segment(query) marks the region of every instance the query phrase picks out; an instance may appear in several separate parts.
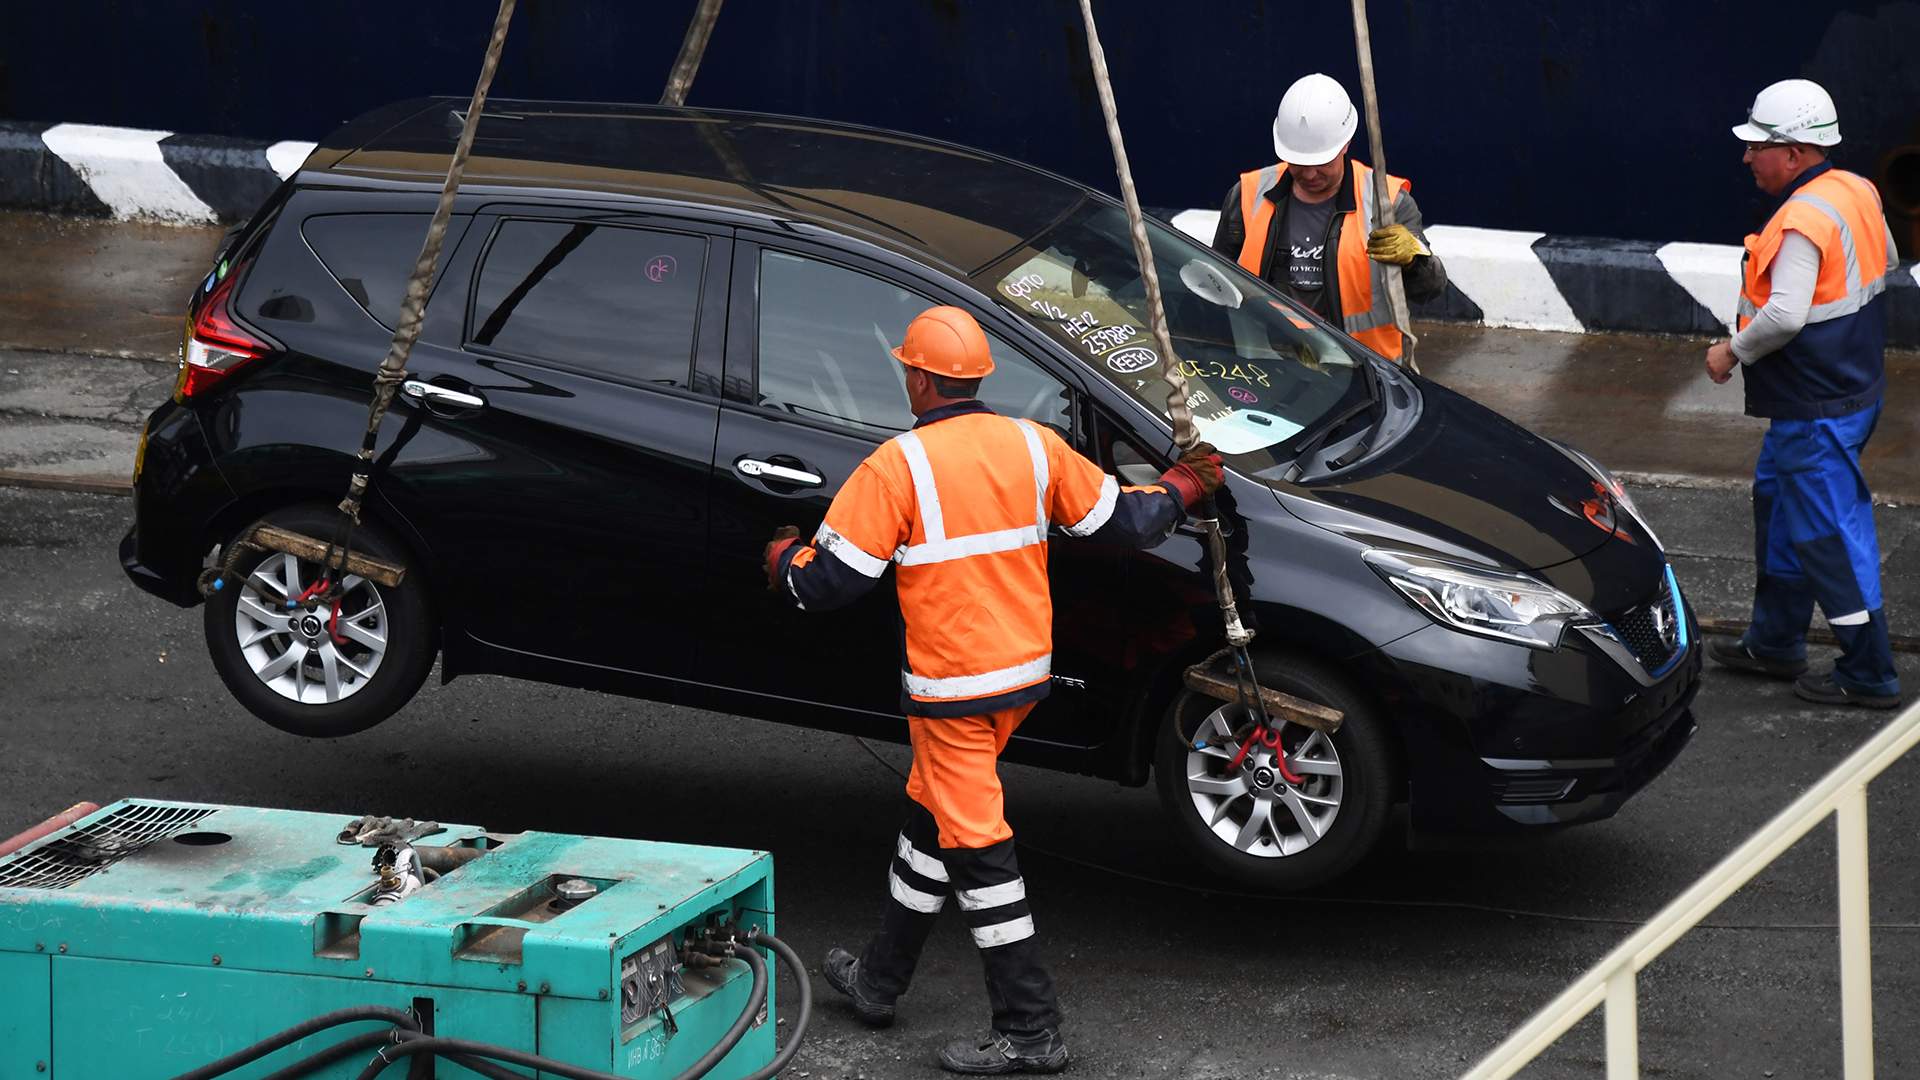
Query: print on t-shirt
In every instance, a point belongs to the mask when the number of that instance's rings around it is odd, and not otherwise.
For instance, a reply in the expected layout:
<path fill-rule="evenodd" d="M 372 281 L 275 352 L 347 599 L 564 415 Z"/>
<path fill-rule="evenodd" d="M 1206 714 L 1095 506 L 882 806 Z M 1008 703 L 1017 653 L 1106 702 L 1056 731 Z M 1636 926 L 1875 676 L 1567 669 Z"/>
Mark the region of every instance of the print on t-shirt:
<path fill-rule="evenodd" d="M 1334 199 L 1311 204 L 1289 199 L 1286 209 L 1282 237 L 1287 250 L 1284 284 L 1293 297 L 1324 315 L 1323 297 L 1326 284 L 1325 259 L 1329 228 L 1335 208 Z"/>

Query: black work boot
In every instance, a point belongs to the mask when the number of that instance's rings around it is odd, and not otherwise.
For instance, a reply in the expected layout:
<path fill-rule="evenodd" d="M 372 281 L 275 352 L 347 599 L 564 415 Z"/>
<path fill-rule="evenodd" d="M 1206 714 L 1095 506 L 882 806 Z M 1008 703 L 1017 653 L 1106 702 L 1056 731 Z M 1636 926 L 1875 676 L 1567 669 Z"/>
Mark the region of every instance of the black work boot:
<path fill-rule="evenodd" d="M 1805 675 L 1795 681 L 1794 692 L 1797 697 L 1810 702 L 1831 705 L 1846 705 L 1878 709 L 1895 709 L 1902 703 L 1899 695 L 1873 695 L 1851 690 L 1837 683 L 1830 673 L 1821 676 Z"/>
<path fill-rule="evenodd" d="M 1712 638 L 1708 643 L 1706 651 L 1709 657 L 1722 666 L 1784 680 L 1797 678 L 1805 673 L 1808 665 L 1804 659 L 1781 659 L 1755 655 L 1741 639 Z"/>
<path fill-rule="evenodd" d="M 829 950 L 823 968 L 827 982 L 832 988 L 850 999 L 857 1017 L 868 1026 L 879 1028 L 890 1027 L 896 1017 L 893 1003 L 880 1001 L 860 986 L 859 959 L 848 951 L 834 946 Z"/>
<path fill-rule="evenodd" d="M 1066 1045 L 1057 1028 L 1049 1028 L 1035 1035 L 1023 1036 L 994 1032 L 983 1039 L 963 1039 L 950 1044 L 941 1051 L 939 1060 L 943 1069 L 950 1072 L 973 1075 L 994 1075 L 1020 1072 L 1057 1073 L 1066 1069 L 1069 1059 Z"/>

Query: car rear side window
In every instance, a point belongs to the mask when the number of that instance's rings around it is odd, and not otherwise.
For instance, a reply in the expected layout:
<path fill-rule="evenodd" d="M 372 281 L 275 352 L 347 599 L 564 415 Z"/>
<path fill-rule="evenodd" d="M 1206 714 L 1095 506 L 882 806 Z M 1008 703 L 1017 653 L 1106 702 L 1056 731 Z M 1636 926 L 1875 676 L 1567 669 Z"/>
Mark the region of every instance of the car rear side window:
<path fill-rule="evenodd" d="M 478 277 L 469 342 L 487 350 L 548 362 L 579 371 L 652 384 L 685 387 L 689 384 L 707 240 L 699 236 L 596 223 L 509 219 L 500 224 Z"/>
<path fill-rule="evenodd" d="M 325 214 L 306 218 L 300 230 L 308 245 L 335 280 L 370 315 L 392 330 L 402 303 L 407 280 L 419 254 L 431 216 L 424 213 L 365 213 L 361 214 Z M 450 220 L 444 249 L 452 251 L 471 218 L 460 215 Z"/>
<path fill-rule="evenodd" d="M 903 340 L 908 323 L 935 302 L 888 281 L 830 263 L 767 250 L 761 258 L 758 324 L 758 392 L 761 405 L 803 416 L 831 421 L 886 437 L 911 428 L 915 420 L 908 405 L 903 368 L 888 351 Z M 1053 426 L 1064 435 L 1070 430 L 1070 395 L 1065 385 L 992 333 L 987 335 L 996 370 L 982 382 L 980 398 L 1001 415 L 1033 419 Z"/>

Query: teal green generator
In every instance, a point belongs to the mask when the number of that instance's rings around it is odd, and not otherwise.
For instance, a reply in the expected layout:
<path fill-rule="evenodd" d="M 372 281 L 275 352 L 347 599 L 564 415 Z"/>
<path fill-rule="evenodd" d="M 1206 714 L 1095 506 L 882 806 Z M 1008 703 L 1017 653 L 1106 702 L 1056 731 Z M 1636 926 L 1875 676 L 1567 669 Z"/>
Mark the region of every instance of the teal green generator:
<path fill-rule="evenodd" d="M 776 1056 L 773 960 L 795 963 L 773 934 L 772 859 L 764 852 L 536 832 L 497 834 L 473 827 L 140 799 L 112 803 L 0 859 L 0 1080 L 157 1080 L 191 1073 L 316 1017 L 364 1007 L 409 1021 L 356 1019 L 315 1030 L 222 1075 L 260 1079 L 298 1065 L 324 1080 L 361 1077 L 387 1057 L 383 1080 L 535 1074 L 526 1064 L 426 1053 L 427 1044 L 466 1039 L 619 1077 L 674 1078 L 734 1038 L 707 1077 L 735 1080 L 765 1071 Z"/>

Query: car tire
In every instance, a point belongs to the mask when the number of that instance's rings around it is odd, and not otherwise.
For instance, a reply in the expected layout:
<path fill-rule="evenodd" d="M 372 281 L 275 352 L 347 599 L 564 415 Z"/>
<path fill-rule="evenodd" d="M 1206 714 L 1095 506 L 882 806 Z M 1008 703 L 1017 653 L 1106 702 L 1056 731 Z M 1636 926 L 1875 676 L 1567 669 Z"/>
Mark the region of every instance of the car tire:
<path fill-rule="evenodd" d="M 275 603 L 290 575 L 297 593 L 318 579 L 319 565 L 280 552 L 243 553 L 226 583 L 205 604 L 204 629 L 212 663 L 232 694 L 247 710 L 274 727 L 298 736 L 328 738 L 353 734 L 379 723 L 411 699 L 426 678 L 434 657 L 434 625 L 424 583 L 416 568 L 394 589 L 349 576 L 337 618 L 330 607 L 283 616 Z M 332 537 L 340 520 L 339 512 L 331 507 L 299 506 L 273 512 L 260 521 L 319 538 Z M 410 561 L 406 549 L 389 532 L 368 521 L 354 529 L 351 543 L 354 551 L 405 565 Z"/>
<path fill-rule="evenodd" d="M 1247 885 L 1278 892 L 1305 890 L 1345 874 L 1378 843 L 1389 820 L 1400 784 L 1396 753 L 1376 705 L 1330 665 L 1306 657 L 1266 654 L 1254 657 L 1259 683 L 1340 710 L 1345 718 L 1333 736 L 1321 736 L 1297 724 L 1282 725 L 1282 745 L 1311 761 L 1295 763 L 1306 783 L 1296 788 L 1277 777 L 1264 747 L 1249 756 L 1258 768 L 1238 771 L 1246 793 L 1235 795 L 1227 768 L 1239 747 L 1224 739 L 1204 751 L 1192 748 L 1202 726 L 1219 733 L 1216 712 L 1234 727 L 1239 707 L 1183 689 L 1156 735 L 1155 774 L 1162 805 L 1178 838 L 1206 867 Z M 1247 823 L 1263 800 L 1278 827 L 1250 828 Z M 1323 831 L 1312 840 L 1300 812 L 1313 819 Z"/>

